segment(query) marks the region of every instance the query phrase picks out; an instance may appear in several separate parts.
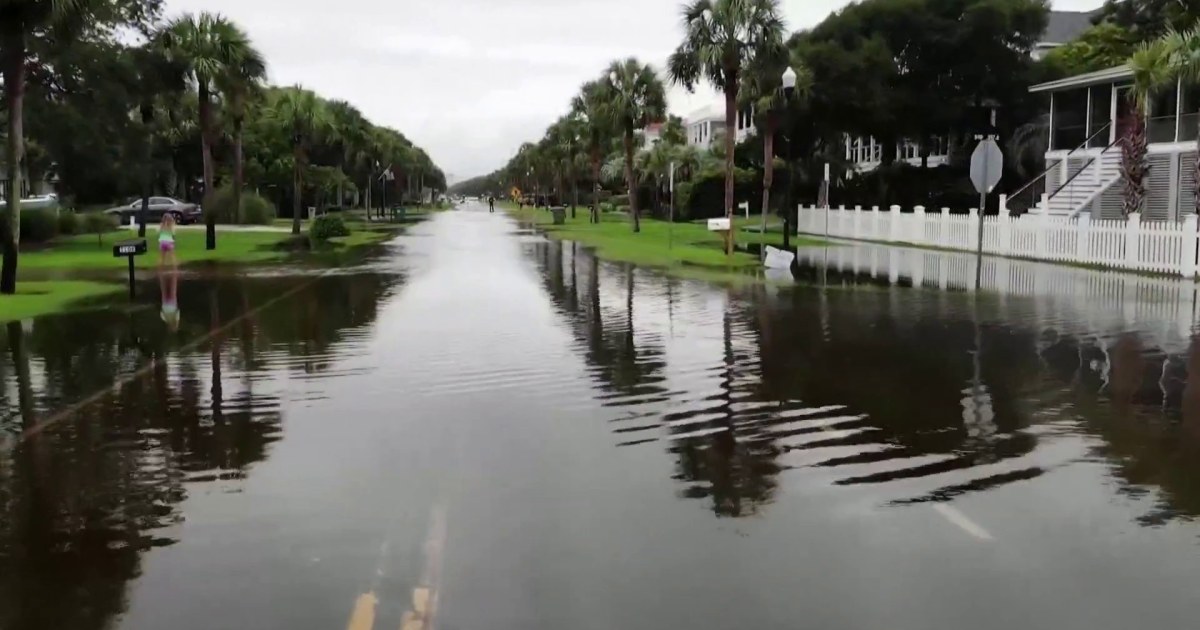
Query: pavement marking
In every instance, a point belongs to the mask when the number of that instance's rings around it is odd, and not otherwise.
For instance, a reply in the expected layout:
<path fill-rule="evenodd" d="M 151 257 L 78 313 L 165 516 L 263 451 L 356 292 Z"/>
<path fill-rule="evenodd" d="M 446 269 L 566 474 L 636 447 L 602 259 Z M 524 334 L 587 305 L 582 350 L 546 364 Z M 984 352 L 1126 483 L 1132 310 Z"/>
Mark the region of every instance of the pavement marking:
<path fill-rule="evenodd" d="M 374 623 L 376 608 L 378 600 L 373 591 L 359 596 L 356 601 L 347 626 L 347 630 L 371 630 Z"/>
<path fill-rule="evenodd" d="M 952 524 L 958 527 L 974 538 L 985 541 L 991 541 L 995 539 L 989 532 L 966 516 L 964 513 L 950 505 L 943 503 L 935 503 L 931 506 L 936 512 Z"/>
<path fill-rule="evenodd" d="M 947 503 L 932 503 L 932 509 L 949 522 L 958 527 L 971 536 L 982 541 L 993 541 L 994 537 L 984 528 L 975 522 L 960 510 Z M 817 425 L 823 430 L 830 433 L 838 433 L 827 425 Z"/>
<path fill-rule="evenodd" d="M 438 605 L 442 566 L 442 557 L 446 539 L 446 523 L 445 508 L 441 505 L 435 505 L 431 511 L 429 529 L 424 547 L 425 553 L 425 562 L 419 583 L 412 591 L 410 609 L 404 612 L 399 630 L 434 630 Z"/>

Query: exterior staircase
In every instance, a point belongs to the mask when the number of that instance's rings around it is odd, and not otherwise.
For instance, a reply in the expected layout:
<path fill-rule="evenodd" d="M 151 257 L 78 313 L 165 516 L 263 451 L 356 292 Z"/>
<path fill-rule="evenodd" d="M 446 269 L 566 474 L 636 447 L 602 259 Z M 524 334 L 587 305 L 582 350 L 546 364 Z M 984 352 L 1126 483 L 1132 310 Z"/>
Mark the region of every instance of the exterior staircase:
<path fill-rule="evenodd" d="M 1096 198 L 1120 179 L 1120 170 L 1121 154 L 1118 147 L 1110 146 L 1095 159 L 1085 165 L 1076 176 L 1048 191 L 1048 197 L 1038 204 L 1038 210 L 1052 216 L 1073 217 L 1089 207 Z"/>

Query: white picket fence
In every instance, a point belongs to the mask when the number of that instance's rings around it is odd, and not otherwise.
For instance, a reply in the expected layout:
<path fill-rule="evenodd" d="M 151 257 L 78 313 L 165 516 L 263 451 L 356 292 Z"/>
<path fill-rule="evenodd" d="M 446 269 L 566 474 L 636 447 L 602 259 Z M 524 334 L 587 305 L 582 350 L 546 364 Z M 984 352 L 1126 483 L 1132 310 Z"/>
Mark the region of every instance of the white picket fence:
<path fill-rule="evenodd" d="M 1123 220 L 1093 220 L 1087 214 L 1072 218 L 1035 214 L 1015 215 L 1003 214 L 983 217 L 983 253 L 1057 262 L 1083 263 L 1113 268 L 1174 274 L 1193 279 L 1197 273 L 1197 215 L 1189 214 L 1181 221 L 1143 221 L 1137 213 Z M 800 232 L 841 238 L 935 247 L 973 252 L 978 250 L 979 214 L 973 207 L 968 214 L 951 214 L 946 207 L 933 214 L 920 205 L 911 212 L 902 212 L 900 206 L 891 206 L 888 210 L 838 207 L 833 209 L 800 206 L 796 223 Z"/>

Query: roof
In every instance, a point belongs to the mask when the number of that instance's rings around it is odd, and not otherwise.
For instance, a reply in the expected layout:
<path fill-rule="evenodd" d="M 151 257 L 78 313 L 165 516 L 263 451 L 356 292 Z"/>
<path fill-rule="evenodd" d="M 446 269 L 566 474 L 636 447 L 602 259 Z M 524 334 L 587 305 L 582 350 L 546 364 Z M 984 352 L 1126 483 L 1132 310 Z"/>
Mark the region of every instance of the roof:
<path fill-rule="evenodd" d="M 1046 30 L 1040 39 L 1039 44 L 1064 44 L 1075 39 L 1085 31 L 1092 26 L 1092 18 L 1096 10 L 1091 11 L 1049 11 Z"/>
<path fill-rule="evenodd" d="M 724 109 L 723 102 L 719 108 L 717 105 L 710 105 L 693 112 L 686 117 L 685 122 L 688 125 L 706 121 L 724 121 Z"/>
<path fill-rule="evenodd" d="M 1066 89 L 1106 83 L 1123 82 L 1132 77 L 1132 72 L 1126 64 L 1102 70 L 1086 73 L 1031 86 L 1028 91 L 1033 92 L 1060 91 Z"/>

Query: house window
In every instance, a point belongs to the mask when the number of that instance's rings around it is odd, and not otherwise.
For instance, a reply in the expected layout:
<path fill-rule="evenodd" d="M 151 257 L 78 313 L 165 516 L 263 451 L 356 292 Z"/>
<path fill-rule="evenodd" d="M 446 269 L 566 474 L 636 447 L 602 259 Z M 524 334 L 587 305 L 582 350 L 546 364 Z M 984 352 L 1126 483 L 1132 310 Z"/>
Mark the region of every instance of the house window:
<path fill-rule="evenodd" d="M 1182 110 L 1179 127 L 1179 141 L 1188 141 L 1196 139 L 1200 131 L 1198 125 L 1200 106 L 1200 87 L 1190 86 L 1184 88 Z"/>
<path fill-rule="evenodd" d="M 1089 147 L 1104 147 L 1108 145 L 1110 135 L 1101 131 L 1110 124 L 1112 93 L 1112 84 L 1103 84 L 1090 87 L 1091 102 L 1089 125 L 1088 124 Z"/>
<path fill-rule="evenodd" d="M 1053 124 L 1051 150 L 1071 150 L 1082 144 L 1087 137 L 1086 121 L 1087 99 L 1087 88 L 1083 88 L 1053 93 L 1053 105 L 1052 120 Z"/>
<path fill-rule="evenodd" d="M 1168 88 L 1162 89 L 1155 93 L 1151 99 L 1148 113 L 1147 132 L 1147 138 L 1149 142 L 1173 142 L 1175 138 L 1175 129 L 1178 100 L 1177 84 L 1173 84 Z"/>

